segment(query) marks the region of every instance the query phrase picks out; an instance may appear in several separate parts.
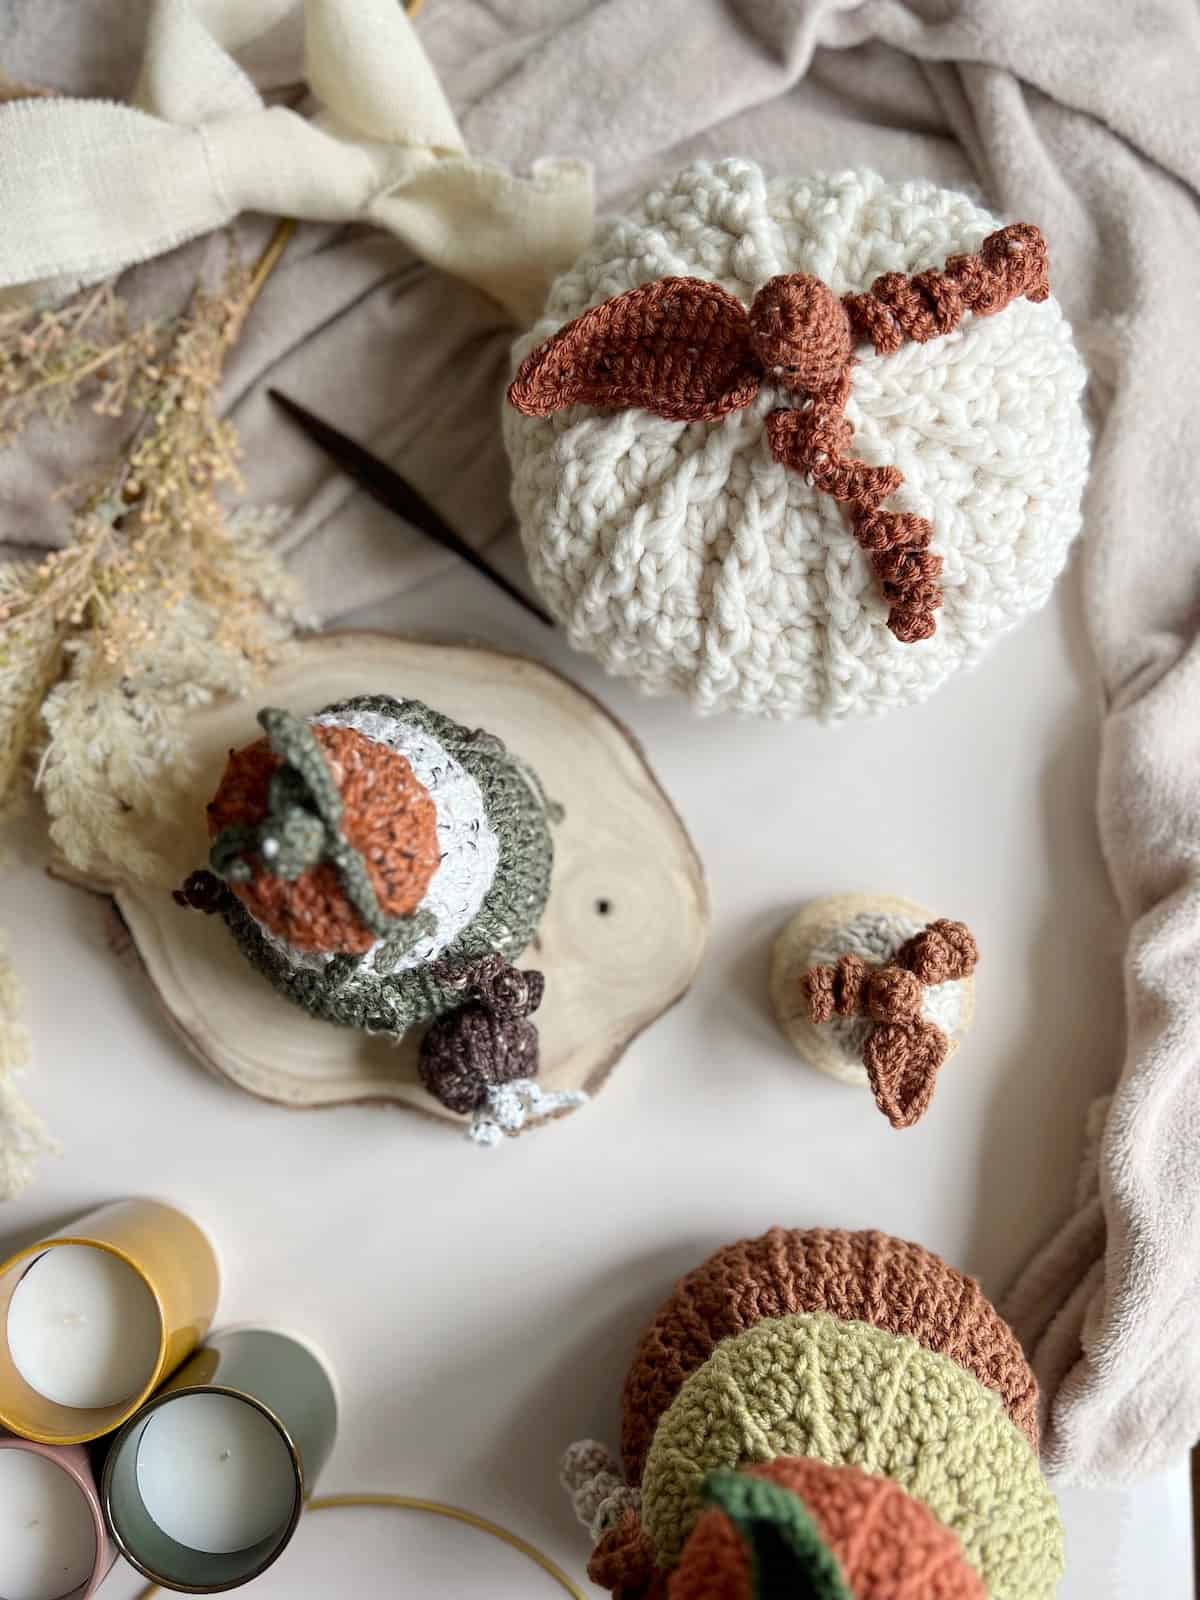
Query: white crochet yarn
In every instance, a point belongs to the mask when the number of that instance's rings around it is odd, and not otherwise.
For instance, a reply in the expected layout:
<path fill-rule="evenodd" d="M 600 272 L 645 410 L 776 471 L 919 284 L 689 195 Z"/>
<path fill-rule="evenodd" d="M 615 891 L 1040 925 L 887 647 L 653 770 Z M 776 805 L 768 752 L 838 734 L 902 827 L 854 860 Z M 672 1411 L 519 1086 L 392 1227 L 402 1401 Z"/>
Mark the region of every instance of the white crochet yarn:
<path fill-rule="evenodd" d="M 533 1120 L 538 1120 L 585 1105 L 589 1098 L 586 1092 L 573 1090 L 553 1091 L 543 1090 L 534 1078 L 522 1078 L 489 1087 L 482 1104 L 474 1111 L 466 1138 L 483 1148 L 495 1148 L 506 1134 L 517 1132 Z"/>
<path fill-rule="evenodd" d="M 753 406 L 718 423 L 672 423 L 642 411 L 607 414 L 579 406 L 541 421 L 505 408 L 505 435 L 514 470 L 514 500 L 533 576 L 575 645 L 651 693 L 682 691 L 699 710 L 836 719 L 920 700 L 1046 599 L 1078 529 L 1089 445 L 1081 405 L 1086 372 L 1055 299 L 1037 305 L 1022 298 L 990 319 L 967 315 L 954 334 L 883 357 L 862 349 L 846 414 L 854 427 L 854 453 L 872 464 L 897 464 L 906 482 L 888 504 L 932 519 L 945 596 L 933 639 L 902 645 L 886 628 L 887 608 L 842 507 L 772 459 L 762 418 L 792 398 L 766 385 Z M 972 251 L 1000 224 L 967 197 L 920 180 L 891 185 L 870 172 L 770 181 L 751 162 L 730 160 L 690 165 L 649 193 L 631 214 L 603 225 L 594 244 L 554 286 L 543 318 L 514 346 L 514 363 L 582 310 L 633 287 L 673 273 L 715 279 L 748 304 L 768 278 L 786 272 L 815 273 L 838 294 L 867 288 L 881 272 L 941 267 L 951 254 Z"/>

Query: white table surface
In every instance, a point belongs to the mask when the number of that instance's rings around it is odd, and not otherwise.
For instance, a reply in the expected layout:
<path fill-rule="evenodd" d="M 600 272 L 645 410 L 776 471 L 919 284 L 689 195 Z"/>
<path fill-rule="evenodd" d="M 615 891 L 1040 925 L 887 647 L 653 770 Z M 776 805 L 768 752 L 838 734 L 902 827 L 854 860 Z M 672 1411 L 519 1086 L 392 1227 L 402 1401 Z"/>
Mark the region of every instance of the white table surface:
<path fill-rule="evenodd" d="M 583 1434 L 615 1441 L 619 1385 L 638 1331 L 676 1278 L 717 1246 L 775 1224 L 879 1227 L 921 1241 L 972 1273 L 996 1296 L 1070 1203 L 1087 1103 L 1112 1082 L 1120 1051 L 1119 929 L 1100 857 L 1093 816 L 1096 705 L 1074 574 L 1046 610 L 923 707 L 840 730 L 695 720 L 680 703 L 644 700 L 600 672 L 465 571 L 357 619 L 372 626 L 459 633 L 542 654 L 592 689 L 637 732 L 691 831 L 709 872 L 715 918 L 711 948 L 691 996 L 637 1042 L 596 1102 L 562 1124 L 489 1153 L 407 1114 L 362 1108 L 297 1114 L 256 1102 L 209 1076 L 182 1051 L 137 971 L 110 952 L 105 903 L 48 880 L 26 861 L 0 878 L 0 914 L 31 992 L 36 1059 L 27 1088 L 67 1147 L 26 1195 L 0 1210 L 0 1246 L 125 1193 L 159 1194 L 189 1210 L 211 1231 L 223 1258 L 222 1322 L 262 1319 L 303 1331 L 326 1349 L 341 1381 L 344 1420 L 324 1490 L 387 1489 L 450 1499 L 516 1527 L 580 1578 L 588 1547 L 555 1481 L 561 1447 Z M 765 994 L 768 949 L 791 910 L 814 894 L 876 888 L 908 896 L 972 924 L 982 947 L 976 1022 L 918 1129 L 894 1133 L 866 1097 L 808 1070 L 776 1033 Z M 540 1600 L 559 1591 L 514 1554 L 467 1530 L 391 1513 L 313 1514 L 257 1595 L 312 1600 L 336 1594 Z M 1064 1491 L 1069 1570 L 1059 1600 L 1192 1593 L 1187 1463 L 1130 1492 Z M 124 1600 L 139 1587 L 128 1568 L 109 1580 L 107 1600 Z"/>

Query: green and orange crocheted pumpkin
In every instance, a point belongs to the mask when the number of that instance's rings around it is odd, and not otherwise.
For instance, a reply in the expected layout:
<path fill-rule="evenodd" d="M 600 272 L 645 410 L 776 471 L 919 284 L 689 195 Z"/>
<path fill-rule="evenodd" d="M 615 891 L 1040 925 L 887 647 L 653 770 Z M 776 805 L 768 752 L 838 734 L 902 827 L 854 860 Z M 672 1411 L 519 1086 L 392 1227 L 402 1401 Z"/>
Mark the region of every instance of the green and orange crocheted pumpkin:
<path fill-rule="evenodd" d="M 679 1283 L 643 1336 L 627 1374 L 622 1403 L 623 1472 L 603 1448 L 589 1441 L 570 1448 L 563 1478 L 596 1542 L 588 1574 L 620 1600 L 1048 1600 L 1063 1569 L 1063 1535 L 1057 1508 L 1038 1467 L 1037 1386 L 1015 1337 L 975 1283 L 922 1248 L 877 1232 L 773 1230 L 761 1238 L 724 1248 Z"/>

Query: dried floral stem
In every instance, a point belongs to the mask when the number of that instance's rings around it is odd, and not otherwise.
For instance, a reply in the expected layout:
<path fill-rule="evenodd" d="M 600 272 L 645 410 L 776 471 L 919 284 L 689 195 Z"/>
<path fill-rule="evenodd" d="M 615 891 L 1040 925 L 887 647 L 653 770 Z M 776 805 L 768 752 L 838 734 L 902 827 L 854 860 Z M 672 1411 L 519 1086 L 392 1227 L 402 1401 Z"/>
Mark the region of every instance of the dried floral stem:
<path fill-rule="evenodd" d="M 133 327 L 111 281 L 57 305 L 20 305 L 0 311 L 0 446 L 13 442 L 32 419 L 59 422 L 85 398 L 102 416 L 138 415 L 121 456 L 91 485 L 75 491 L 70 543 L 42 561 L 0 565 L 0 822 L 20 801 L 22 773 L 33 760 L 52 839 L 69 862 L 84 872 L 168 883 L 176 871 L 155 846 L 150 825 L 190 778 L 184 733 L 190 711 L 219 696 L 246 694 L 263 669 L 278 659 L 303 616 L 298 589 L 273 551 L 284 517 L 272 508 L 226 511 L 220 491 L 241 488 L 237 434 L 215 409 L 224 361 L 262 287 L 282 257 L 297 224 L 283 220 L 249 275 L 233 264 L 216 293 L 198 287 L 181 318 Z M 19 986 L 0 932 L 0 1201 L 18 1193 L 30 1182 L 38 1157 L 58 1147 L 15 1086 L 30 1051 Z"/>
<path fill-rule="evenodd" d="M 296 220 L 285 218 L 278 225 L 251 274 L 246 293 L 246 310 L 253 303 L 265 282 L 279 262 L 296 229 Z"/>
<path fill-rule="evenodd" d="M 111 364 L 129 369 L 116 391 L 122 409 L 135 404 L 140 414 L 120 458 L 96 481 L 77 492 L 69 545 L 36 565 L 10 566 L 0 573 L 0 808 L 11 805 L 22 766 L 33 757 L 53 841 L 79 871 L 163 881 L 174 871 L 149 842 L 146 825 L 188 775 L 181 729 L 191 708 L 219 695 L 245 693 L 262 670 L 276 660 L 301 617 L 299 592 L 269 548 L 281 524 L 277 513 L 226 513 L 224 491 L 241 489 L 236 433 L 215 411 L 223 364 L 250 308 L 295 229 L 280 223 L 252 274 L 232 264 L 218 290 L 197 289 L 185 313 L 173 322 L 131 331 L 110 284 L 89 291 L 64 306 L 0 320 L 0 419 L 5 393 L 13 396 L 15 425 L 42 411 L 52 416 L 49 390 L 80 398 L 96 383 L 112 385 Z M 101 322 L 124 337 L 96 342 L 91 331 Z"/>

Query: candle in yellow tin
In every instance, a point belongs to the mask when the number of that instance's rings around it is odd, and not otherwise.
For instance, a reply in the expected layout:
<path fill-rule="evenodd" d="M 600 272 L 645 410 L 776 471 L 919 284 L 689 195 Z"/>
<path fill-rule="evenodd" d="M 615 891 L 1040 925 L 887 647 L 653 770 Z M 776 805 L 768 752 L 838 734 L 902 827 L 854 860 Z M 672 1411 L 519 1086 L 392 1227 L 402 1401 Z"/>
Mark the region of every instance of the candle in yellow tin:
<path fill-rule="evenodd" d="M 209 1327 L 217 1301 L 219 1274 L 213 1247 L 197 1224 L 174 1207 L 145 1198 L 113 1203 L 78 1220 L 61 1233 L 29 1245 L 0 1265 L 0 1425 L 22 1437 L 49 1445 L 78 1444 L 104 1436 L 120 1427 L 191 1353 Z"/>

